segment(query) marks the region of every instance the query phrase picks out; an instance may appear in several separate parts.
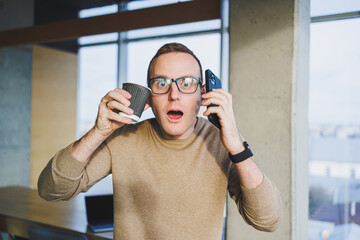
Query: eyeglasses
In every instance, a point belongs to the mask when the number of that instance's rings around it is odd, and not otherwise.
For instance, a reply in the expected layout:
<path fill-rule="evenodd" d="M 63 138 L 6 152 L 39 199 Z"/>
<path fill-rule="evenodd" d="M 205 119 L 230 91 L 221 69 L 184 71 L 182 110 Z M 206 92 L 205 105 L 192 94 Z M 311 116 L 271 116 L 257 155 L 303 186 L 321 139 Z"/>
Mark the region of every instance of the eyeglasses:
<path fill-rule="evenodd" d="M 192 77 L 183 77 L 175 79 L 161 77 L 158 77 L 149 79 L 150 81 L 150 87 L 153 93 L 156 94 L 164 94 L 168 93 L 171 88 L 172 84 L 172 82 L 175 82 L 177 87 L 180 92 L 187 94 L 191 94 L 195 92 L 196 92 L 197 89 L 200 82 L 201 85 L 202 82 L 200 78 Z"/>

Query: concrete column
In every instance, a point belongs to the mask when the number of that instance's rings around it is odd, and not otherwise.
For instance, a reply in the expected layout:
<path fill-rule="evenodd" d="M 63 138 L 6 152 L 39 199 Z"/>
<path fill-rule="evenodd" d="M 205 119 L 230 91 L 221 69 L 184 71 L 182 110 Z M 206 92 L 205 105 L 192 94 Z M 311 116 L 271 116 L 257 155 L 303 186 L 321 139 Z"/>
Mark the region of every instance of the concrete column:
<path fill-rule="evenodd" d="M 31 108 L 31 78 L 32 56 L 32 46 L 21 46 L 23 47 L 4 48 L 0 48 L 0 127 L 0 187 L 14 185 L 29 186 L 30 148 L 30 130 Z M 29 26 L 34 25 L 34 0 L 0 0 L 0 31 Z M 8 235 L 0 232 L 0 238 L 7 239 Z"/>
<path fill-rule="evenodd" d="M 18 185 L 29 186 L 29 182 L 30 130 L 31 106 L 31 63 L 32 55 L 31 48 L 22 48 L 6 48 L 0 49 L 0 107 L 1 111 L 0 118 L 0 179 L 0 186 Z"/>
<path fill-rule="evenodd" d="M 287 239 L 307 239 L 308 196 L 307 175 L 307 121 L 309 50 L 309 0 L 230 0 L 230 59 L 229 90 L 233 96 L 234 108 L 239 130 L 248 141 L 254 152 L 256 161 L 264 172 L 277 186 L 281 194 L 283 203 L 283 222 L 275 233 L 266 233 L 260 232 L 245 224 L 238 212 L 233 201 L 229 199 L 227 226 L 227 239 L 244 239 L 248 240 L 257 239 L 276 240 Z"/>
<path fill-rule="evenodd" d="M 4 48 L 0 48 L 0 110 L 1 108 L 0 118 L 0 186 L 16 185 L 29 186 L 29 180 L 30 131 L 31 107 L 31 78 L 32 56 L 32 46 L 20 46 L 22 47 Z M 0 31 L 29 26 L 33 25 L 34 14 L 33 13 L 33 0 L 0 0 Z"/>

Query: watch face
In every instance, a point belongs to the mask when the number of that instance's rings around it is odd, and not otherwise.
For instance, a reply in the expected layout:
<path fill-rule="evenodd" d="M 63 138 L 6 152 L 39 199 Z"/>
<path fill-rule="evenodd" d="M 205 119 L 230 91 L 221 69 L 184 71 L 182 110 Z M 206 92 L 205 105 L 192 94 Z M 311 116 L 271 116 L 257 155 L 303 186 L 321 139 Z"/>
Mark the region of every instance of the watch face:
<path fill-rule="evenodd" d="M 247 146 L 249 147 L 247 147 L 251 153 L 252 155 L 253 153 L 249 145 Z"/>
<path fill-rule="evenodd" d="M 243 143 L 245 150 L 237 154 L 233 155 L 230 154 L 230 151 L 229 154 L 230 160 L 234 163 L 239 163 L 253 156 L 252 150 L 251 149 L 249 145 L 245 140 Z"/>
<path fill-rule="evenodd" d="M 251 152 L 252 155 L 253 153 L 249 145 L 245 140 L 244 143 L 243 143 L 246 148 Z"/>

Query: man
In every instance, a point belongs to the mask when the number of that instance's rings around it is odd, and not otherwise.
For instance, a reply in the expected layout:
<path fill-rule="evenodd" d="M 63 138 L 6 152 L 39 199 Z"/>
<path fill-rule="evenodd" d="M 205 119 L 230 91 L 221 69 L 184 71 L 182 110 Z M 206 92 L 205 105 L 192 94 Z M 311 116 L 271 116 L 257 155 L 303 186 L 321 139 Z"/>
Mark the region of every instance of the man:
<path fill-rule="evenodd" d="M 121 89 L 110 91 L 101 101 L 95 126 L 82 138 L 56 154 L 41 174 L 38 185 L 40 195 L 47 200 L 65 200 L 70 199 L 80 192 L 88 190 L 95 183 L 110 173 L 113 175 L 114 201 L 114 235 L 116 239 L 221 239 L 223 210 L 227 190 L 235 201 L 244 220 L 259 230 L 275 231 L 282 217 L 280 197 L 276 188 L 257 166 L 238 132 L 232 108 L 231 94 L 220 89 L 205 94 L 202 82 L 202 69 L 199 61 L 193 53 L 182 44 L 170 43 L 161 47 L 149 64 L 148 73 L 148 85 L 153 90 L 145 109 L 152 107 L 155 118 L 131 125 L 131 120 L 116 113 L 120 111 L 130 114 L 134 112 L 129 107 L 131 97 L 129 93 Z M 215 103 L 219 107 L 210 107 L 204 112 L 204 116 L 214 113 L 220 117 L 221 131 L 205 119 L 197 117 L 200 106 L 208 106 Z"/>

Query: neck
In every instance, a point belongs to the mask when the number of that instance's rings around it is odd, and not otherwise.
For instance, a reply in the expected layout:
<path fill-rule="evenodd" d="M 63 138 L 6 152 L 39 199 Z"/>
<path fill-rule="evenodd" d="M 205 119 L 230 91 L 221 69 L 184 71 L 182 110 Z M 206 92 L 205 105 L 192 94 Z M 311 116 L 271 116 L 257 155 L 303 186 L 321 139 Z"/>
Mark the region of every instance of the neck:
<path fill-rule="evenodd" d="M 160 125 L 159 127 L 160 131 L 163 138 L 171 140 L 176 140 L 187 139 L 194 131 L 196 125 L 198 121 L 198 117 L 196 117 L 193 123 L 190 128 L 187 129 L 183 134 L 177 135 L 171 135 L 167 133 L 164 130 Z"/>

